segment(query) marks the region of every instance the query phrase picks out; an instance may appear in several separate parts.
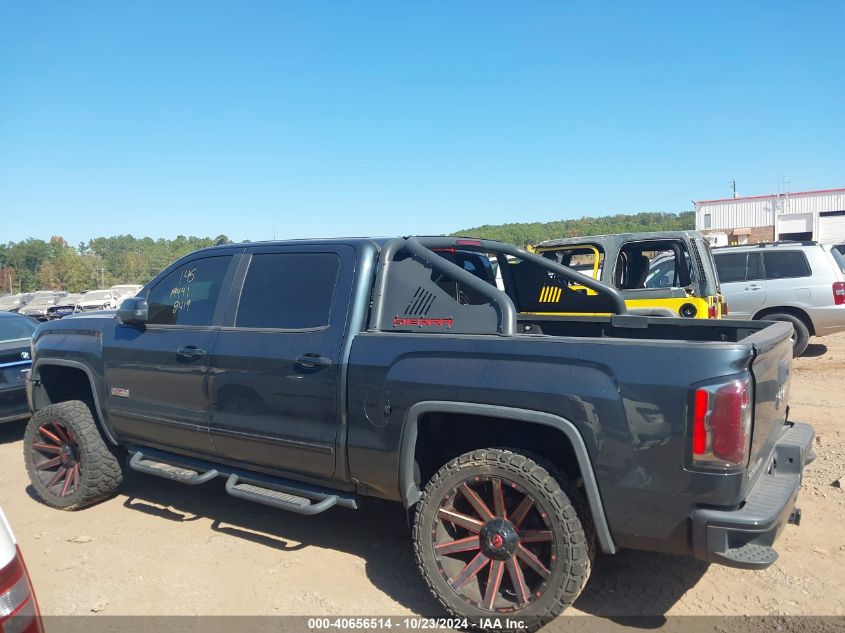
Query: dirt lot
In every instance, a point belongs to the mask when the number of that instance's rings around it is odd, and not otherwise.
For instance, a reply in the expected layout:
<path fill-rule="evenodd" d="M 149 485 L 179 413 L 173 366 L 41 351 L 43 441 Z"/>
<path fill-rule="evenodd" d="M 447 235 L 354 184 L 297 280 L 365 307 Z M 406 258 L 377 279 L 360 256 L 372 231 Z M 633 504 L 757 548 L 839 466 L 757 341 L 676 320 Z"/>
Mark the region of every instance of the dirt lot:
<path fill-rule="evenodd" d="M 403 512 L 398 506 L 371 501 L 364 511 L 333 510 L 313 518 L 299 517 L 225 496 L 222 481 L 195 488 L 132 473 L 117 497 L 81 512 L 63 513 L 40 504 L 30 495 L 22 458 L 22 423 L 0 427 L 0 502 L 16 531 L 45 614 L 229 614 L 390 615 L 440 613 L 417 576 Z M 808 470 L 799 504 L 804 513 L 801 527 L 788 526 L 779 543 L 780 561 L 762 573 L 703 565 L 691 559 L 631 552 L 598 559 L 590 584 L 570 612 L 609 616 L 675 614 L 845 615 L 845 536 L 845 492 L 831 483 L 845 475 L 845 442 L 841 414 L 845 407 L 845 334 L 813 341 L 806 356 L 796 362 L 791 396 L 792 418 L 812 423 L 817 431 L 817 460 Z"/>

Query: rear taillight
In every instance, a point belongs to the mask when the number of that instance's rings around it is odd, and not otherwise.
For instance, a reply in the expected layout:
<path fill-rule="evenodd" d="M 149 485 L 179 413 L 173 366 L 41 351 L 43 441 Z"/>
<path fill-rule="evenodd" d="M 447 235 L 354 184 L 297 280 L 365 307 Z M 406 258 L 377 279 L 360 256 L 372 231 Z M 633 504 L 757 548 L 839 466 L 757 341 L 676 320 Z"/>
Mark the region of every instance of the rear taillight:
<path fill-rule="evenodd" d="M 40 613 L 28 574 L 19 550 L 16 545 L 15 552 L 15 557 L 4 567 L 0 571 L 0 633 L 43 633 L 43 628 Z"/>
<path fill-rule="evenodd" d="M 845 282 L 834 282 L 832 286 L 833 294 L 834 301 L 835 305 L 840 305 L 845 304 Z"/>
<path fill-rule="evenodd" d="M 708 318 L 713 319 L 718 318 L 718 309 L 716 305 L 709 305 L 708 308 Z"/>
<path fill-rule="evenodd" d="M 748 460 L 751 440 L 752 410 L 752 387 L 750 375 L 727 382 L 698 388 L 694 393 L 692 411 L 692 427 L 691 452 L 693 465 L 720 470 L 734 469 L 745 466 Z"/>

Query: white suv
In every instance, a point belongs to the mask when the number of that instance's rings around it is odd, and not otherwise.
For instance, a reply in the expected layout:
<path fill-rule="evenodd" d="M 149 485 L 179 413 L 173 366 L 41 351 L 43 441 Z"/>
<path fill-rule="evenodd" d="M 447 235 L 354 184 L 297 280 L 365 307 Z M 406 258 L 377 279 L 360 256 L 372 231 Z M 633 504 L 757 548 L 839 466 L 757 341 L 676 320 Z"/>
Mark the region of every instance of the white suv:
<path fill-rule="evenodd" d="M 830 245 L 822 245 L 815 242 L 779 242 L 770 244 L 716 248 L 713 252 L 723 294 L 727 301 L 729 309 L 728 318 L 777 320 L 791 322 L 794 328 L 793 343 L 795 357 L 806 349 L 810 335 L 823 336 L 845 330 L 845 257 Z"/>

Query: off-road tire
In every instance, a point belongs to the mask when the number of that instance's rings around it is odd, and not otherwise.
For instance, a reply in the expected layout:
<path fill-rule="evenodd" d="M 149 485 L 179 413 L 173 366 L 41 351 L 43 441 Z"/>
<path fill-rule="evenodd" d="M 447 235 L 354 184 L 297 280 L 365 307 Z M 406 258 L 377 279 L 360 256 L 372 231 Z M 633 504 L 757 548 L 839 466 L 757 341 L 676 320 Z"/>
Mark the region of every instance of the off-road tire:
<path fill-rule="evenodd" d="M 780 321 L 791 323 L 794 329 L 794 334 L 792 338 L 793 344 L 793 357 L 799 357 L 806 349 L 809 343 L 810 334 L 808 328 L 802 319 L 792 314 L 784 313 L 773 313 L 760 317 L 761 320 Z"/>
<path fill-rule="evenodd" d="M 50 405 L 39 410 L 28 422 L 24 435 L 24 458 L 32 486 L 40 499 L 47 505 L 64 510 L 73 510 L 91 505 L 110 496 L 117 490 L 123 479 L 123 468 L 118 450 L 110 447 L 103 438 L 95 422 L 89 405 L 82 401 L 74 400 Z M 56 421 L 73 434 L 77 448 L 79 469 L 79 480 L 73 491 L 66 496 L 59 496 L 47 488 L 36 472 L 33 443 L 39 442 L 39 428 Z"/>
<path fill-rule="evenodd" d="M 413 529 L 413 539 L 417 566 L 431 592 L 449 614 L 457 618 L 468 618 L 470 626 L 477 626 L 482 619 L 523 620 L 522 631 L 535 631 L 560 615 L 581 593 L 589 577 L 595 549 L 595 534 L 586 502 L 573 483 L 551 464 L 536 456 L 501 448 L 487 448 L 468 452 L 448 462 L 429 481 L 417 506 Z M 478 475 L 499 477 L 515 482 L 533 497 L 537 505 L 546 511 L 554 534 L 554 548 L 557 558 L 545 589 L 539 598 L 510 613 L 482 609 L 464 599 L 450 586 L 438 567 L 432 535 L 438 511 L 444 498 L 463 482 L 472 480 Z"/>

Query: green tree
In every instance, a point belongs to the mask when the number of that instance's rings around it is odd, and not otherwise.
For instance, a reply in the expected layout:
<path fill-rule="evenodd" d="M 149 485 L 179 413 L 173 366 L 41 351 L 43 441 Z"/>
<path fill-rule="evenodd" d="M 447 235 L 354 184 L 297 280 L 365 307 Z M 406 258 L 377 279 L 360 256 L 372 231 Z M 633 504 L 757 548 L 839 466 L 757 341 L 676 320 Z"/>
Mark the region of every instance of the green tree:
<path fill-rule="evenodd" d="M 496 225 L 486 225 L 462 230 L 451 234 L 497 240 L 523 247 L 537 244 L 545 240 L 567 237 L 571 237 L 618 233 L 681 230 L 690 230 L 694 228 L 694 211 L 680 213 L 654 212 L 647 212 L 630 215 L 620 214 L 596 217 L 583 217 L 579 219 L 562 220 L 544 223 L 515 223 Z"/>

